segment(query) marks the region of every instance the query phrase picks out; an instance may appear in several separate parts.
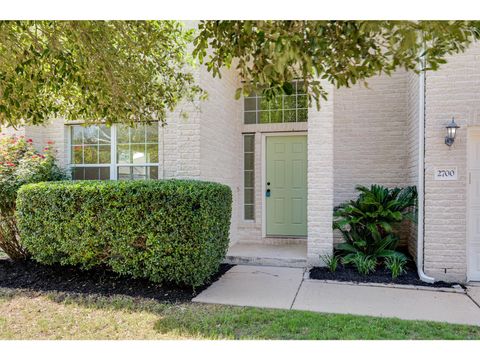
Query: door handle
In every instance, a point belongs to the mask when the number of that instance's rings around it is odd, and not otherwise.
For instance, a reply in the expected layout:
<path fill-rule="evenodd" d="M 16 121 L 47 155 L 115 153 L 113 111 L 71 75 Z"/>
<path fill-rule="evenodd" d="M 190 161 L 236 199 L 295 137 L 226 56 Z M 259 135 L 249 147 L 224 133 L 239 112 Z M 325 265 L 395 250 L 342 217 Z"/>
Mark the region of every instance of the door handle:
<path fill-rule="evenodd" d="M 270 197 L 271 193 L 270 189 L 266 189 L 266 194 L 265 195 L 266 197 Z"/>

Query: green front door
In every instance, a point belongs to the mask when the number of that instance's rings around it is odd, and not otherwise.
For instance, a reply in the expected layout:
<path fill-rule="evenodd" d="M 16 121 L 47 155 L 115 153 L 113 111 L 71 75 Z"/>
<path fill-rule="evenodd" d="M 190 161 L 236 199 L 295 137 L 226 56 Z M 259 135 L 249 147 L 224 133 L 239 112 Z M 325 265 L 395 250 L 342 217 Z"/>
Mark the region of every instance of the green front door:
<path fill-rule="evenodd" d="M 307 136 L 267 136 L 266 141 L 266 177 L 265 181 L 266 193 L 266 230 L 267 236 L 307 236 Z"/>

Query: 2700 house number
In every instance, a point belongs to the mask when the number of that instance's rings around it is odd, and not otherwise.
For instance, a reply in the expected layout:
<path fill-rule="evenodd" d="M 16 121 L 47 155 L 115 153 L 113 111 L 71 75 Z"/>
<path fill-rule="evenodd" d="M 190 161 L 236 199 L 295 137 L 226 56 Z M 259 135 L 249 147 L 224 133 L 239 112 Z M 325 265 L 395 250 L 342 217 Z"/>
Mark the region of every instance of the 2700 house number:
<path fill-rule="evenodd" d="M 446 180 L 457 180 L 457 168 L 455 167 L 450 167 L 446 168 L 435 168 L 435 180 L 445 181 Z"/>

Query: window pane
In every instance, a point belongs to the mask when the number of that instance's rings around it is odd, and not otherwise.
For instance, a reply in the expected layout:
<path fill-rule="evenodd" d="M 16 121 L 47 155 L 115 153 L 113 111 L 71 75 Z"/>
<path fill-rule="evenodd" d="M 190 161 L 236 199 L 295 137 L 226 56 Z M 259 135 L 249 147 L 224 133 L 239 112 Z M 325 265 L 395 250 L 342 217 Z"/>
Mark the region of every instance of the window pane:
<path fill-rule="evenodd" d="M 254 135 L 252 134 L 248 134 L 244 135 L 244 151 L 247 152 L 253 152 L 254 150 Z"/>
<path fill-rule="evenodd" d="M 150 163 L 158 163 L 159 159 L 158 148 L 158 139 L 159 131 L 157 122 L 150 125 L 139 124 L 136 128 L 129 128 L 130 137 L 126 135 L 127 131 L 125 127 L 119 129 L 117 132 L 120 141 L 117 146 L 117 163 L 122 164 L 140 164 L 144 165 Z M 146 172 L 142 173 L 137 173 L 137 175 L 146 177 Z M 133 172 L 130 177 L 134 177 Z"/>
<path fill-rule="evenodd" d="M 98 126 L 94 125 L 95 126 L 89 126 L 84 128 L 84 144 L 98 144 L 99 136 L 99 131 Z"/>
<path fill-rule="evenodd" d="M 72 164 L 82 164 L 83 162 L 83 146 L 79 145 L 76 145 L 72 147 L 72 152 L 71 154 L 72 158 L 71 160 Z"/>
<path fill-rule="evenodd" d="M 270 101 L 269 102 L 269 109 L 272 110 L 281 110 L 283 107 L 283 101 L 282 97 L 284 96 L 279 97 L 275 98 Z"/>
<path fill-rule="evenodd" d="M 245 189 L 244 192 L 244 200 L 245 204 L 253 204 L 254 200 L 254 190 L 252 189 Z"/>
<path fill-rule="evenodd" d="M 306 95 L 300 95 L 298 96 L 297 97 L 297 108 L 307 108 L 308 106 L 308 100 Z"/>
<path fill-rule="evenodd" d="M 267 111 L 260 111 L 259 114 L 259 123 L 269 123 L 270 121 L 269 116 L 269 112 Z"/>
<path fill-rule="evenodd" d="M 84 164 L 97 164 L 98 162 L 98 147 L 96 146 L 90 146 L 86 145 L 85 147 L 84 145 Z"/>
<path fill-rule="evenodd" d="M 99 128 L 99 143 L 102 144 L 110 144 L 111 142 L 111 128 L 106 126 L 107 125 L 101 125 Z"/>
<path fill-rule="evenodd" d="M 71 130 L 72 138 L 72 144 L 82 144 L 83 142 L 83 127 L 78 125 L 74 125 L 76 126 L 72 126 Z"/>
<path fill-rule="evenodd" d="M 253 170 L 254 164 L 254 154 L 252 153 L 245 153 L 244 156 L 244 164 L 245 170 Z"/>
<path fill-rule="evenodd" d="M 139 125 L 135 128 L 132 128 L 130 129 L 131 133 L 131 142 L 134 143 L 145 143 L 145 126 L 143 125 Z"/>
<path fill-rule="evenodd" d="M 147 135 L 146 133 L 147 138 L 147 142 L 152 143 L 158 143 L 158 127 L 159 127 L 158 123 L 155 123 L 146 127 Z"/>
<path fill-rule="evenodd" d="M 294 81 L 292 84 L 292 89 L 283 95 L 280 95 L 268 101 L 265 96 L 251 97 L 244 97 L 244 124 L 255 124 L 291 122 L 302 121 L 307 121 L 308 115 L 308 111 L 304 111 L 300 112 L 300 118 L 297 117 L 297 109 L 308 109 L 308 98 L 303 85 L 303 81 Z"/>
<path fill-rule="evenodd" d="M 117 148 L 117 162 L 121 164 L 126 164 L 131 163 L 130 154 L 130 149 L 129 145 L 118 145 Z"/>
<path fill-rule="evenodd" d="M 274 111 L 270 112 L 270 122 L 273 123 L 279 123 L 283 122 L 283 114 L 281 110 L 276 110 L 278 111 Z"/>
<path fill-rule="evenodd" d="M 244 220 L 254 220 L 254 195 L 255 191 L 254 186 L 254 162 L 255 140 L 255 134 L 245 134 L 244 137 Z"/>
<path fill-rule="evenodd" d="M 254 220 L 254 206 L 253 204 L 251 205 L 245 205 L 244 208 L 244 219 L 247 220 Z"/>
<path fill-rule="evenodd" d="M 151 166 L 153 167 L 149 167 L 149 179 L 153 179 L 157 180 L 158 178 L 158 167 L 156 166 Z"/>
<path fill-rule="evenodd" d="M 244 174 L 244 185 L 245 187 L 249 187 L 253 188 L 254 186 L 254 172 L 252 171 L 245 171 Z"/>
<path fill-rule="evenodd" d="M 99 163 L 102 164 L 110 164 L 111 160 L 111 146 L 109 145 L 100 145 L 99 148 Z"/>
<path fill-rule="evenodd" d="M 134 164 L 142 164 L 146 163 L 145 145 L 141 144 L 142 145 L 131 145 L 131 157 L 133 161 Z"/>
<path fill-rule="evenodd" d="M 110 180 L 110 167 L 77 167 L 72 169 L 72 180 Z"/>
<path fill-rule="evenodd" d="M 284 115 L 284 121 L 287 122 L 295 122 L 296 120 L 296 110 L 285 110 Z"/>
<path fill-rule="evenodd" d="M 71 127 L 71 157 L 70 162 L 73 166 L 72 173 L 72 179 L 110 179 L 110 164 L 116 151 L 118 164 L 138 164 L 138 166 L 121 166 L 117 167 L 119 179 L 144 179 L 149 178 L 158 179 L 158 166 L 147 167 L 146 163 L 158 164 L 159 159 L 158 136 L 158 122 L 148 126 L 142 124 L 133 130 L 123 124 L 116 125 L 117 147 L 113 152 L 111 147 L 112 137 L 112 129 L 105 125 L 83 127 L 75 125 Z M 75 168 L 75 166 L 84 164 L 102 164 L 107 166 L 83 166 Z M 132 139 L 138 143 L 131 143 Z"/>
<path fill-rule="evenodd" d="M 72 179 L 75 180 L 84 180 L 84 168 L 73 168 L 72 171 Z"/>
<path fill-rule="evenodd" d="M 117 143 L 122 144 L 130 143 L 129 142 L 129 127 L 128 127 L 125 125 L 118 125 L 117 128 Z"/>
<path fill-rule="evenodd" d="M 85 180 L 98 180 L 99 178 L 99 168 L 91 168 L 88 167 L 84 168 L 85 172 Z"/>
<path fill-rule="evenodd" d="M 97 164 L 101 163 L 106 164 L 110 164 L 111 160 L 111 129 L 105 125 L 96 126 L 96 125 L 84 127 L 79 125 L 71 126 L 71 157 L 70 162 L 72 165 L 91 164 Z"/>
<path fill-rule="evenodd" d="M 257 99 L 258 103 L 258 109 L 261 110 L 268 110 L 269 108 L 269 104 L 268 100 L 264 97 L 262 96 Z"/>
<path fill-rule="evenodd" d="M 308 120 L 308 110 L 306 109 L 301 109 L 297 110 L 297 121 L 300 122 L 304 122 Z"/>
<path fill-rule="evenodd" d="M 131 167 L 118 167 L 117 176 L 119 180 L 126 180 L 131 179 Z"/>
<path fill-rule="evenodd" d="M 244 123 L 247 124 L 255 124 L 256 122 L 256 118 L 257 112 L 245 112 L 244 115 Z"/>
<path fill-rule="evenodd" d="M 294 95 L 292 96 L 285 96 L 284 101 L 284 108 L 287 109 L 295 109 L 296 107 L 296 96 Z"/>
<path fill-rule="evenodd" d="M 110 168 L 108 167 L 101 167 L 100 170 L 100 174 L 99 179 L 102 180 L 109 180 L 110 178 Z"/>
<path fill-rule="evenodd" d="M 140 167 L 134 166 L 136 167 L 132 167 L 132 179 L 137 180 L 145 180 L 146 178 L 146 167 Z"/>
<path fill-rule="evenodd" d="M 256 110 L 256 98 L 254 97 L 250 98 L 245 98 L 244 103 L 244 110 L 247 111 Z"/>
<path fill-rule="evenodd" d="M 147 145 L 147 155 L 146 162 L 149 163 L 157 163 L 158 161 L 158 146 L 157 144 L 153 145 L 149 144 L 151 145 Z"/>
<path fill-rule="evenodd" d="M 118 171 L 117 175 L 119 180 L 133 180 L 158 179 L 158 166 L 145 167 L 143 166 L 122 166 L 118 167 Z"/>

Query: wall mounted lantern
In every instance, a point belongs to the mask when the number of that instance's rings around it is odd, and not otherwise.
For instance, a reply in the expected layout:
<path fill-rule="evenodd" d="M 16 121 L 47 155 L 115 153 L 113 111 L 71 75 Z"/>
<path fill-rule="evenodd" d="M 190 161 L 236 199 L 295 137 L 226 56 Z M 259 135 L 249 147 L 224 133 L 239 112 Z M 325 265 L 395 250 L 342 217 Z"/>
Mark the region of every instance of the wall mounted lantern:
<path fill-rule="evenodd" d="M 452 120 L 446 127 L 447 131 L 447 135 L 445 138 L 445 143 L 447 146 L 451 146 L 454 143 L 456 135 L 456 130 L 461 127 L 459 126 L 455 123 L 453 116 L 452 118 Z"/>

